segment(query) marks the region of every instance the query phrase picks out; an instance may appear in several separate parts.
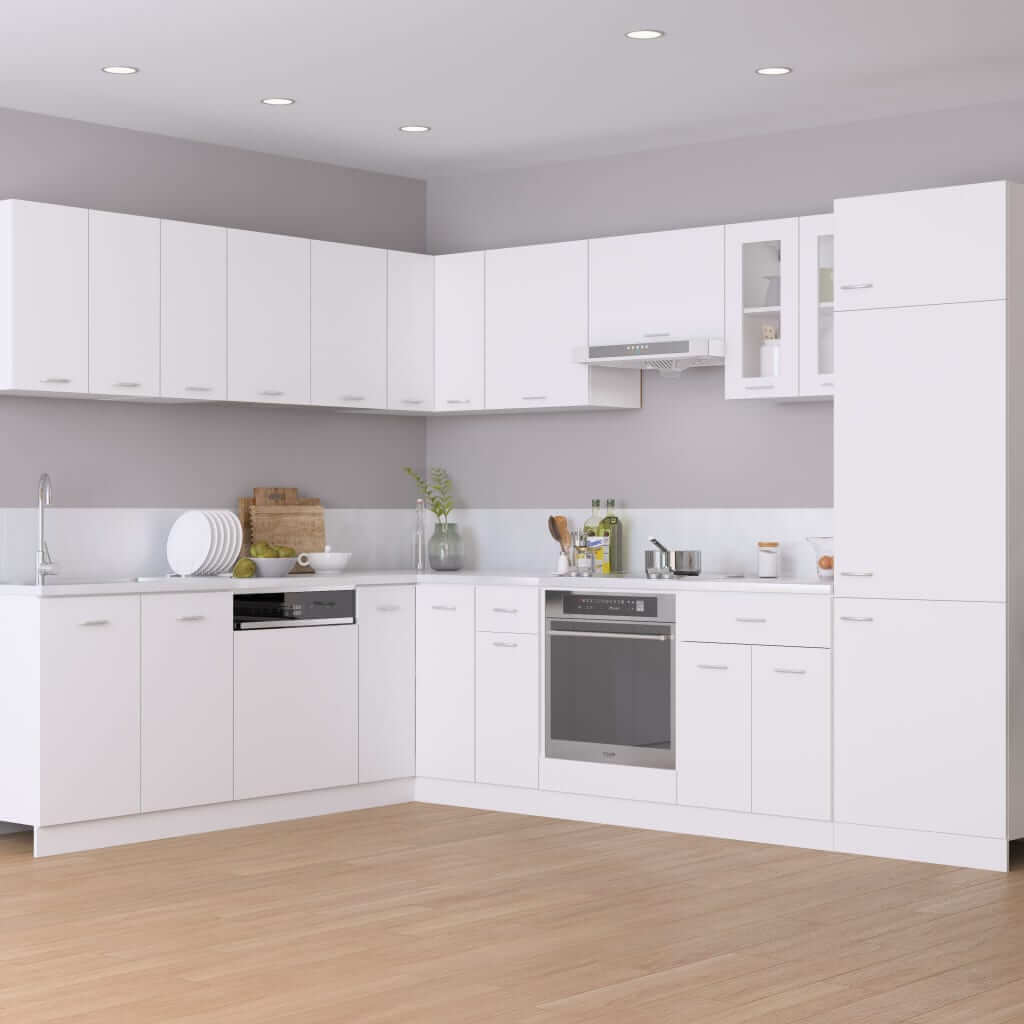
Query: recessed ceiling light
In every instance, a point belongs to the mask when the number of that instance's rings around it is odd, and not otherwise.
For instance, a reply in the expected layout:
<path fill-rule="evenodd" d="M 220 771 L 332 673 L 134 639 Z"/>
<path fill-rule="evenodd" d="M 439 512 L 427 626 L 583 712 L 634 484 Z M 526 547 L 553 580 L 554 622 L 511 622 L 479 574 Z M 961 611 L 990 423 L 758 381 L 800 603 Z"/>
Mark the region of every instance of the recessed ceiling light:
<path fill-rule="evenodd" d="M 782 76 L 791 73 L 793 68 L 785 66 L 767 66 L 755 69 L 757 74 L 763 76 Z"/>
<path fill-rule="evenodd" d="M 414 124 L 400 126 L 399 130 L 402 132 L 415 134 L 431 132 L 430 126 Z"/>
<path fill-rule="evenodd" d="M 260 102 L 265 105 L 276 106 L 285 106 L 292 105 L 296 102 L 295 99 L 287 97 L 267 97 L 260 100 Z"/>
<path fill-rule="evenodd" d="M 138 73 L 139 69 L 137 67 L 129 66 L 119 66 L 113 65 L 111 66 L 104 66 L 102 69 L 103 72 L 114 75 L 132 75 Z"/>
<path fill-rule="evenodd" d="M 629 31 L 625 33 L 626 37 L 635 40 L 651 40 L 663 37 L 665 34 L 662 30 L 652 29 L 638 29 Z"/>

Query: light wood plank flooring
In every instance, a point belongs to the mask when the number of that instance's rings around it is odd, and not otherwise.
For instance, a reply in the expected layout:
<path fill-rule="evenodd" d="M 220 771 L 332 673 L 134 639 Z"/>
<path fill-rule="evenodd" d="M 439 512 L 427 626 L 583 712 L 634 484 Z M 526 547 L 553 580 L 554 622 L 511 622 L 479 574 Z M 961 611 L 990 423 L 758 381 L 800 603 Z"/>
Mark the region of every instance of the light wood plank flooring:
<path fill-rule="evenodd" d="M 33 861 L 27 834 L 0 837 L 0 1019 L 22 1022 L 305 1022 L 529 1022 L 686 1022 L 692 1024 L 759 1022 L 983 1024 L 1024 1021 L 1024 871 L 1005 875 L 417 804 Z"/>

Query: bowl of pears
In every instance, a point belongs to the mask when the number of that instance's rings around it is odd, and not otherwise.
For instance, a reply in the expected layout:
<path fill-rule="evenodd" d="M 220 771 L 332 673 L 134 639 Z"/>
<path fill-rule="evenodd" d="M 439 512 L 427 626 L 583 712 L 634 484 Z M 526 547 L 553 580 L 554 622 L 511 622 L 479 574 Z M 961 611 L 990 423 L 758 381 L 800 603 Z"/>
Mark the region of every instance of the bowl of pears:
<path fill-rule="evenodd" d="M 285 577 L 294 567 L 297 560 L 297 552 L 293 547 L 273 545 L 266 542 L 256 542 L 250 547 L 249 557 L 240 559 L 236 566 L 235 575 L 240 576 L 243 572 L 245 577 Z"/>

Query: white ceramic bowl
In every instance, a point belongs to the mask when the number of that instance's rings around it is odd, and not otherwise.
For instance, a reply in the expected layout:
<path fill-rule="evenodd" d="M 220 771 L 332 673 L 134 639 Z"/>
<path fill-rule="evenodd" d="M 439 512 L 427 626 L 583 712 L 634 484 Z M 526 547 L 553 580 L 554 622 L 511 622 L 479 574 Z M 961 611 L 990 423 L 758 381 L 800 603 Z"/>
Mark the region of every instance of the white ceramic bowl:
<path fill-rule="evenodd" d="M 295 557 L 284 558 L 252 557 L 252 561 L 255 563 L 257 577 L 285 577 L 295 565 L 297 560 Z"/>
<path fill-rule="evenodd" d="M 318 574 L 330 575 L 339 574 L 343 571 L 352 557 L 352 553 L 328 551 L 316 553 L 301 553 L 298 558 L 298 564 L 304 567 L 311 567 Z"/>

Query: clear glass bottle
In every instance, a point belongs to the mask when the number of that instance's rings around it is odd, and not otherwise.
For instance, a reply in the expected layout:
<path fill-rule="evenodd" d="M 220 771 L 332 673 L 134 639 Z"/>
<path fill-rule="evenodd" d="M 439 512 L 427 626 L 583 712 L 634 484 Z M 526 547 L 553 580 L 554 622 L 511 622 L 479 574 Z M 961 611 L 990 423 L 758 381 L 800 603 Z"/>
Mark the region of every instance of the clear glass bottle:
<path fill-rule="evenodd" d="M 603 570 L 604 574 L 622 573 L 623 569 L 622 536 L 622 521 L 616 512 L 615 499 L 606 499 L 606 513 L 600 524 L 600 535 L 606 539 L 606 561 Z"/>
<path fill-rule="evenodd" d="M 602 574 L 607 571 L 604 567 L 606 560 L 607 546 L 600 542 L 601 513 L 600 508 L 600 499 L 591 499 L 591 516 L 585 521 L 582 532 L 583 541 L 591 550 L 593 563 L 592 567 L 594 574 Z"/>
<path fill-rule="evenodd" d="M 416 517 L 413 549 L 414 565 L 417 572 L 425 571 L 426 563 L 426 539 L 425 516 L 425 499 L 419 498 L 416 503 Z"/>

